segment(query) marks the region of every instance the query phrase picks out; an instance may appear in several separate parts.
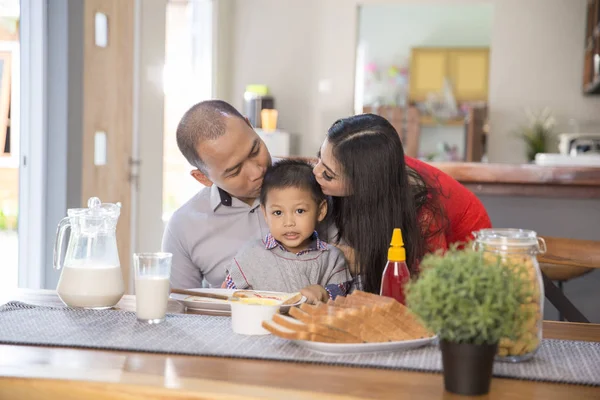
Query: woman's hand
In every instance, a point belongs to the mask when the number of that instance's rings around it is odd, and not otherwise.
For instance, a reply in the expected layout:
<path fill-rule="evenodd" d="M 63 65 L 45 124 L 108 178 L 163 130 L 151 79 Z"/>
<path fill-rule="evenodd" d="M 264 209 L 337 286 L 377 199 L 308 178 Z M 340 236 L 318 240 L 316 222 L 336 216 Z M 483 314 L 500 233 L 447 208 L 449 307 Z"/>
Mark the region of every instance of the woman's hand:
<path fill-rule="evenodd" d="M 329 299 L 329 295 L 325 288 L 319 285 L 310 285 L 300 290 L 300 293 L 307 298 L 307 304 L 315 304 L 319 302 L 325 302 Z"/>
<path fill-rule="evenodd" d="M 354 248 L 344 244 L 334 244 L 334 246 L 338 248 L 343 253 L 344 257 L 345 258 L 348 265 L 348 267 L 352 276 L 355 276 L 357 272 L 356 260 L 355 257 L 355 252 Z"/>

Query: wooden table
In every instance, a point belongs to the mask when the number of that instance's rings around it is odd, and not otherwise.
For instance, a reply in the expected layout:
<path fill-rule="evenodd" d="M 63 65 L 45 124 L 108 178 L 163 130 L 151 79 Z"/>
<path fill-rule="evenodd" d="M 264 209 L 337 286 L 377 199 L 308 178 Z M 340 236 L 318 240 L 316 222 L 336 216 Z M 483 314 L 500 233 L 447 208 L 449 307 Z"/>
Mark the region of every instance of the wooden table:
<path fill-rule="evenodd" d="M 445 393 L 441 374 L 383 370 L 368 368 L 325 366 L 284 362 L 192 356 L 179 356 L 143 353 L 9 345 L 0 345 L 0 399 L 132 399 L 136 398 L 151 399 L 239 399 L 243 398 L 266 399 L 351 399 L 362 398 L 385 399 L 452 399 L 461 397 Z M 600 388 L 528 381 L 494 378 L 490 394 L 479 398 L 490 399 L 600 399 Z M 591 341 L 600 341 L 600 325 L 551 322 L 545 321 L 544 326 L 544 337 Z M 54 291 L 18 290 L 12 293 L 0 294 L 0 305 L 12 299 L 42 305 L 62 305 Z M 117 306 L 122 309 L 133 310 L 135 298 L 126 295 Z M 169 302 L 169 312 L 184 312 L 183 308 L 176 302 Z"/>

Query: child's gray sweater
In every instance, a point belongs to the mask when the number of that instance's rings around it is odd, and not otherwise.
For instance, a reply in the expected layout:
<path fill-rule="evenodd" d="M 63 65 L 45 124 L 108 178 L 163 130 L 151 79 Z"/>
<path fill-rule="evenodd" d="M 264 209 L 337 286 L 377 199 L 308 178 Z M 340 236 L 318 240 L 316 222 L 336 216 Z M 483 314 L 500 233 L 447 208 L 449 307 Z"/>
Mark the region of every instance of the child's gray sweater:
<path fill-rule="evenodd" d="M 332 285 L 348 284 L 352 279 L 342 252 L 334 246 L 328 244 L 324 250 L 314 249 L 297 255 L 283 249 L 278 245 L 271 249 L 266 249 L 263 239 L 250 242 L 240 250 L 228 268 L 228 273 L 231 277 L 237 289 L 248 289 L 274 291 L 290 293 L 297 292 L 304 287 L 315 284 L 323 286 Z"/>

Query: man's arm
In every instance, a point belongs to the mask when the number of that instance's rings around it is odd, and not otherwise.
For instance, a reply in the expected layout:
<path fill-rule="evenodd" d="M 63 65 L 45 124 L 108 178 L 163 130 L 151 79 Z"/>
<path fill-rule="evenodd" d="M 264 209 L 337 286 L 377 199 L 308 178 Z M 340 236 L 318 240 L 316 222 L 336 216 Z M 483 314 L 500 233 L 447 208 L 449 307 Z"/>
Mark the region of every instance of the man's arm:
<path fill-rule="evenodd" d="M 193 263 L 187 250 L 182 245 L 178 237 L 171 232 L 170 223 L 166 228 L 163 236 L 162 245 L 162 251 L 173 254 L 170 281 L 171 287 L 183 289 L 198 288 L 202 287 L 203 276 L 199 268 Z"/>

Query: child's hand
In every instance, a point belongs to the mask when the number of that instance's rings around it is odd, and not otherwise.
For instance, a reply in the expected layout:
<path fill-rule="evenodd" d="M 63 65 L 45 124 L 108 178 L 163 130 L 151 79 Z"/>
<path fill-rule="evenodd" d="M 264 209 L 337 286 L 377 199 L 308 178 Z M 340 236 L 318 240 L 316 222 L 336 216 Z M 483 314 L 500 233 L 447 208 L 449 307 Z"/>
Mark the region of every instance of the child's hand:
<path fill-rule="evenodd" d="M 300 293 L 307 298 L 307 304 L 315 304 L 319 302 L 325 302 L 329 299 L 329 295 L 325 288 L 319 285 L 310 285 L 300 290 Z"/>

